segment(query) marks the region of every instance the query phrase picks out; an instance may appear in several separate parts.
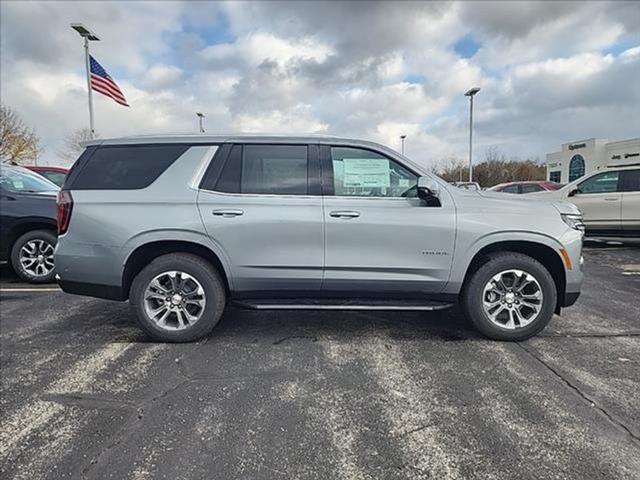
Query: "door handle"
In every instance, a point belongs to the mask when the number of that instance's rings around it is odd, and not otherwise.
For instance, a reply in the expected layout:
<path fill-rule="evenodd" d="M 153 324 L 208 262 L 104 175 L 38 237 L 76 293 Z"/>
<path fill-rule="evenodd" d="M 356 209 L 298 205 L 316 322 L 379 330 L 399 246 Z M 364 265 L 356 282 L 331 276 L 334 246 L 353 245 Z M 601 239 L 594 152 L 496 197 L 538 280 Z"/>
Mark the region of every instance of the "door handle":
<path fill-rule="evenodd" d="M 352 218 L 356 218 L 360 216 L 360 213 L 356 211 L 331 211 L 330 214 L 331 217 L 341 218 L 345 218 L 347 219 Z"/>
<path fill-rule="evenodd" d="M 605 197 L 604 200 L 607 201 L 617 201 L 621 198 L 617 197 Z"/>
<path fill-rule="evenodd" d="M 228 217 L 234 217 L 238 216 L 243 215 L 244 211 L 240 209 L 217 209 L 212 211 L 213 215 L 217 216 Z"/>

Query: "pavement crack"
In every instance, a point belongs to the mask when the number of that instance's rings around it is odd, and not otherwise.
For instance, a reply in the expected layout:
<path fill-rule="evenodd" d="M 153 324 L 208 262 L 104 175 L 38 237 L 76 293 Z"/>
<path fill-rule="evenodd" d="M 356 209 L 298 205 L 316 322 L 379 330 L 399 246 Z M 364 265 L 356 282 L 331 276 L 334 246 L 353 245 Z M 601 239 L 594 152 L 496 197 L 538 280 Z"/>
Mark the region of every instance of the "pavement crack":
<path fill-rule="evenodd" d="M 144 400 L 137 406 L 135 418 L 131 421 L 127 422 L 123 428 L 117 432 L 112 441 L 94 457 L 89 462 L 82 470 L 81 474 L 81 478 L 86 479 L 95 465 L 99 464 L 103 458 L 107 458 L 112 450 L 119 446 L 124 439 L 133 431 L 135 431 L 140 421 L 144 418 L 146 409 L 154 403 L 161 400 L 182 387 L 187 384 L 194 382 L 194 380 L 189 379 L 185 379 L 151 397 Z"/>
<path fill-rule="evenodd" d="M 640 447 L 640 438 L 630 430 L 628 426 L 614 415 L 610 413 L 594 399 L 582 391 L 578 386 L 573 383 L 560 372 L 542 359 L 522 343 L 517 343 L 518 346 L 555 376 L 559 380 L 563 383 L 586 403 L 595 408 L 613 425 L 628 435 L 636 446 Z"/>
<path fill-rule="evenodd" d="M 294 336 L 290 336 L 284 337 L 274 342 L 273 341 L 273 345 L 279 345 L 287 341 L 292 340 L 306 340 L 304 339 L 310 340 L 313 342 L 317 342 L 318 338 L 314 336 L 296 335 L 292 335 Z"/>
<path fill-rule="evenodd" d="M 136 408 L 133 403 L 122 400 L 116 398 L 104 397 L 96 395 L 80 394 L 42 394 L 42 400 L 46 401 L 50 401 L 65 405 L 70 405 L 93 409 L 110 408 L 119 408 L 123 407 L 128 408 Z"/>

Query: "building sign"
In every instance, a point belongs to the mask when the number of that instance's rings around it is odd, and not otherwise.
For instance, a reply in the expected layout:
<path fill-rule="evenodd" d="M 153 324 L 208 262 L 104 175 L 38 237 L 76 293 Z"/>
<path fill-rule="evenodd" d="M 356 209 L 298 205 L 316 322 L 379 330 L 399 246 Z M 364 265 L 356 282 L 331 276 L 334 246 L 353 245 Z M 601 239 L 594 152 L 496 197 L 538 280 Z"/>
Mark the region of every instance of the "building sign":
<path fill-rule="evenodd" d="M 573 150 L 586 147 L 586 143 L 581 143 L 579 144 L 573 144 L 568 146 L 569 150 Z"/>

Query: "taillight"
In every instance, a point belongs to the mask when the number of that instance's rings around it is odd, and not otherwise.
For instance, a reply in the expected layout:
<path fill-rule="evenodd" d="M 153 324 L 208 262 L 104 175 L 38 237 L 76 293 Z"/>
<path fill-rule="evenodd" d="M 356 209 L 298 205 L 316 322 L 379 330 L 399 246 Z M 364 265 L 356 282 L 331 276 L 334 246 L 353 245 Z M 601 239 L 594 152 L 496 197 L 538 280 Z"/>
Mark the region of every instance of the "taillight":
<path fill-rule="evenodd" d="M 70 221 L 73 205 L 73 200 L 70 192 L 63 190 L 59 190 L 57 196 L 57 220 L 58 234 L 63 234 L 67 231 Z"/>

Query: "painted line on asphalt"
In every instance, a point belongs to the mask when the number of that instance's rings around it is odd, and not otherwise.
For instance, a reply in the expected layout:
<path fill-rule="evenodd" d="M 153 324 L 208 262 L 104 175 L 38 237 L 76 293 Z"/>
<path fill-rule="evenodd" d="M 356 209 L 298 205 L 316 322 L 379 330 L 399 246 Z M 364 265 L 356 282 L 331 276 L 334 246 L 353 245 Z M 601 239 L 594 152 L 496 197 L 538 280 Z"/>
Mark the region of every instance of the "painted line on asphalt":
<path fill-rule="evenodd" d="M 63 291 L 59 288 L 5 288 L 0 288 L 0 292 L 46 292 Z"/>

